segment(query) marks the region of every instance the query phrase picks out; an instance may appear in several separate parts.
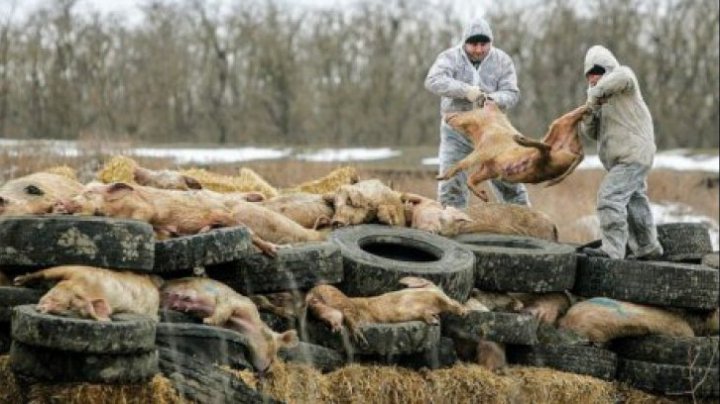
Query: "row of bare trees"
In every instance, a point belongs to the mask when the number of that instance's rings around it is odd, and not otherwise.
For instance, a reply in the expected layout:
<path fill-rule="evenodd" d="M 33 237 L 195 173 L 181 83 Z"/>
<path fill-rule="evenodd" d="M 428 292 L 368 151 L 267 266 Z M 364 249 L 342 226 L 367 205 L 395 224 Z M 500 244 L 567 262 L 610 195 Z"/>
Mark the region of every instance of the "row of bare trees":
<path fill-rule="evenodd" d="M 438 53 L 458 41 L 465 15 L 440 1 L 414 0 L 357 1 L 352 7 L 317 10 L 290 9 L 272 1 L 237 0 L 228 12 L 202 0 L 152 1 L 143 6 L 140 22 L 129 22 L 118 16 L 81 12 L 75 0 L 50 1 L 21 19 L 17 12 L 0 16 L 0 137 L 73 139 L 80 136 L 123 137 L 144 143 L 194 142 L 227 144 L 400 145 L 435 144 L 438 136 L 439 100 L 423 88 L 424 76 Z M 553 118 L 585 100 L 582 64 L 586 48 L 597 43 L 610 47 L 621 62 L 635 69 L 654 117 L 659 147 L 718 147 L 718 113 L 718 2 L 703 0 L 613 0 L 575 3 L 567 0 L 553 0 L 545 2 L 501 2 L 486 14 L 495 32 L 496 44 L 515 59 L 523 99 L 510 115 L 520 131 L 538 137 Z"/>

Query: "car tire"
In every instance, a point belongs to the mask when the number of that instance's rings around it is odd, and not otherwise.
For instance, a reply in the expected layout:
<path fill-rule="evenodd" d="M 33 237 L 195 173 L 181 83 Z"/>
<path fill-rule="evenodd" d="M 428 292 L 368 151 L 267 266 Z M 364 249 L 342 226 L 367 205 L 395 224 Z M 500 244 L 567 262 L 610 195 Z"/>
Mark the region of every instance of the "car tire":
<path fill-rule="evenodd" d="M 435 283 L 450 297 L 461 302 L 466 301 L 474 282 L 474 255 L 466 248 L 455 241 L 420 230 L 378 225 L 358 225 L 335 230 L 328 238 L 340 248 L 343 257 L 344 279 L 339 288 L 349 296 L 373 296 L 397 290 L 401 278 L 409 276 L 425 278 Z"/>

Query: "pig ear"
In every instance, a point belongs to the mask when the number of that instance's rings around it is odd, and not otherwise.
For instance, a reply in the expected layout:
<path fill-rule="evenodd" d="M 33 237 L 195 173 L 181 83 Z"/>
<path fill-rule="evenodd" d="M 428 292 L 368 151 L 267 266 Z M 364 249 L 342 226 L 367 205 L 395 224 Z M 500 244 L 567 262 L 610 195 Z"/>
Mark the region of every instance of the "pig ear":
<path fill-rule="evenodd" d="M 111 196 L 108 200 L 115 200 L 120 198 L 124 196 L 129 192 L 133 191 L 135 189 L 127 183 L 120 182 L 116 182 L 111 184 L 107 189 L 108 194 Z"/>
<path fill-rule="evenodd" d="M 333 193 L 327 193 L 322 195 L 323 200 L 328 204 L 334 204 L 335 196 L 335 194 Z"/>
<path fill-rule="evenodd" d="M 290 348 L 294 347 L 298 345 L 299 341 L 296 330 L 290 330 L 283 333 L 275 335 L 276 341 L 280 347 L 285 347 Z"/>
<path fill-rule="evenodd" d="M 430 281 L 422 278 L 414 277 L 404 277 L 399 280 L 399 283 L 409 288 L 422 288 L 431 286 L 435 285 Z"/>
<path fill-rule="evenodd" d="M 203 189 L 202 185 L 199 181 L 194 178 L 187 176 L 183 175 L 182 177 L 185 183 L 189 189 Z"/>
<path fill-rule="evenodd" d="M 473 220 L 468 214 L 456 208 L 450 207 L 446 207 L 445 210 L 451 213 L 451 216 L 452 220 L 460 222 L 472 222 Z"/>
<path fill-rule="evenodd" d="M 95 319 L 101 321 L 110 321 L 111 310 L 106 300 L 102 298 L 95 298 L 87 301 L 87 308 L 90 315 Z"/>
<path fill-rule="evenodd" d="M 411 193 L 402 193 L 401 196 L 401 200 L 404 202 L 408 202 L 413 204 L 417 204 L 421 202 L 422 202 L 423 198 L 419 195 Z"/>
<path fill-rule="evenodd" d="M 265 200 L 265 196 L 261 193 L 257 192 L 247 192 L 245 196 L 245 200 L 249 202 L 261 202 Z"/>
<path fill-rule="evenodd" d="M 34 195 L 41 196 L 45 194 L 45 192 L 41 190 L 41 189 L 34 185 L 29 185 L 24 188 L 25 193 L 29 194 L 30 195 Z"/>

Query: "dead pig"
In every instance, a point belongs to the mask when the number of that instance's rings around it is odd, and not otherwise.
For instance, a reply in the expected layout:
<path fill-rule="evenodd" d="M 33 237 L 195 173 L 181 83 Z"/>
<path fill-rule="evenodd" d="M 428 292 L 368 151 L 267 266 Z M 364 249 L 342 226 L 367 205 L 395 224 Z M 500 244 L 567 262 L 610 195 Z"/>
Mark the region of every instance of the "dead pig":
<path fill-rule="evenodd" d="M 50 213 L 58 200 L 70 198 L 82 191 L 83 186 L 78 182 L 63 175 L 44 172 L 39 172 L 8 181 L 0 187 L 0 215 L 29 215 Z"/>
<path fill-rule="evenodd" d="M 205 324 L 217 326 L 234 330 L 248 337 L 252 365 L 259 371 L 263 372 L 269 368 L 276 358 L 278 349 L 284 346 L 289 347 L 297 345 L 298 341 L 296 330 L 292 330 L 281 333 L 274 332 L 261 320 L 256 306 L 250 299 L 239 294 L 223 283 L 207 278 L 182 278 L 166 282 L 161 289 L 161 297 L 162 307 L 190 313 L 202 319 Z"/>
<path fill-rule="evenodd" d="M 616 338 L 628 336 L 637 336 L 649 334 L 660 334 L 675 337 L 694 337 L 695 333 L 686 320 L 679 315 L 663 309 L 605 298 L 596 297 L 573 305 L 559 322 L 559 327 L 569 330 L 596 343 L 603 343 Z"/>
<path fill-rule="evenodd" d="M 448 312 L 464 316 L 469 310 L 458 302 L 450 298 L 436 285 L 425 279 L 413 277 L 400 278 L 400 283 L 408 288 L 373 297 L 348 297 L 336 288 L 330 285 L 320 285 L 315 287 L 308 292 L 305 299 L 308 311 L 321 320 L 327 323 L 335 333 L 339 331 L 345 324 L 356 339 L 364 339 L 359 327 L 366 323 L 395 323 L 419 320 L 431 324 L 439 324 L 438 314 Z"/>
<path fill-rule="evenodd" d="M 231 212 L 235 221 L 248 227 L 259 237 L 272 243 L 279 244 L 290 244 L 314 241 L 322 241 L 326 239 L 326 233 L 306 228 L 296 222 L 285 216 L 256 203 L 240 202 L 235 205 Z"/>
<path fill-rule="evenodd" d="M 333 201 L 335 212 L 331 222 L 335 226 L 343 226 L 367 223 L 375 221 L 392 226 L 405 226 L 405 210 L 400 194 L 376 179 L 361 181 L 355 184 L 341 186 L 335 194 L 326 194 L 325 198 L 329 201 Z"/>
<path fill-rule="evenodd" d="M 488 233 L 527 236 L 553 241 L 558 241 L 558 232 L 557 227 L 545 213 L 529 207 L 511 204 L 497 203 L 486 203 L 472 206 L 466 210 L 466 214 L 471 218 L 470 222 L 463 223 L 460 228 L 459 234 L 474 233 Z"/>
<path fill-rule="evenodd" d="M 317 229 L 326 225 L 329 225 L 334 213 L 333 203 L 325 198 L 321 195 L 308 193 L 292 193 L 294 194 L 281 195 L 262 202 L 262 206 L 281 214 L 289 218 L 304 227 L 310 229 Z"/>
<path fill-rule="evenodd" d="M 109 321 L 112 313 L 130 313 L 147 315 L 155 320 L 158 319 L 159 296 L 158 287 L 162 281 L 158 278 L 129 272 L 118 272 L 101 268 L 82 266 L 59 266 L 16 277 L 14 281 L 15 285 L 21 286 L 43 281 L 57 281 L 58 283 L 42 296 L 37 306 L 38 312 L 63 315 L 68 314 L 100 321 Z"/>
<path fill-rule="evenodd" d="M 456 208 L 452 207 L 443 207 L 440 202 L 419 195 L 408 193 L 404 193 L 401 198 L 405 205 L 406 222 L 413 228 L 422 230 L 448 237 L 451 237 L 459 234 L 461 229 L 464 224 L 472 222 L 472 220 L 467 214 Z"/>
<path fill-rule="evenodd" d="M 135 166 L 133 172 L 135 181 L 140 185 L 162 189 L 181 190 L 189 190 L 193 189 L 198 190 L 203 188 L 200 182 L 196 179 L 190 176 L 184 175 L 179 172 L 170 170 L 152 170 L 139 166 Z"/>

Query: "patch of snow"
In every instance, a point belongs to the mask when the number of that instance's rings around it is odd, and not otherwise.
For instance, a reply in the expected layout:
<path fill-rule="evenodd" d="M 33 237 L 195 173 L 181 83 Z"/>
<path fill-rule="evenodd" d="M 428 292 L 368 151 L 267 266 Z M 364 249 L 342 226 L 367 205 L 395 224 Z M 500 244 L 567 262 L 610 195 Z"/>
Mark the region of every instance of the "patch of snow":
<path fill-rule="evenodd" d="M 708 228 L 714 252 L 718 250 L 720 246 L 720 226 L 712 218 L 694 213 L 691 207 L 685 204 L 679 203 L 669 203 L 662 202 L 658 203 L 651 203 L 651 209 L 656 225 L 670 223 L 688 222 L 693 223 L 702 223 Z M 588 230 L 597 238 L 601 238 L 600 224 L 596 214 L 581 217 L 571 224 L 574 226 L 579 226 Z"/>
<path fill-rule="evenodd" d="M 139 148 L 130 150 L 129 154 L 137 156 L 148 157 L 152 157 L 173 158 L 176 164 L 183 164 L 194 163 L 198 164 L 215 163 L 232 163 L 237 162 L 267 159 L 277 159 L 286 157 L 291 154 L 291 149 L 274 149 L 250 147 L 242 148 L 220 148 L 214 149 L 192 148 Z"/>
<path fill-rule="evenodd" d="M 688 150 L 682 149 L 676 149 L 658 153 L 654 160 L 653 169 L 667 169 L 689 171 L 688 170 L 714 172 L 720 172 L 720 156 L 714 155 L 692 155 Z M 597 155 L 586 155 L 583 160 L 577 168 L 578 170 L 599 169 L 603 169 L 602 163 Z M 438 165 L 439 161 L 437 157 L 426 157 L 421 160 L 422 165 Z"/>
<path fill-rule="evenodd" d="M 380 160 L 400 155 L 400 151 L 384 148 L 371 149 L 365 148 L 354 148 L 334 149 L 326 148 L 314 152 L 297 154 L 295 157 L 300 160 L 319 162 L 350 161 L 357 161 Z"/>

